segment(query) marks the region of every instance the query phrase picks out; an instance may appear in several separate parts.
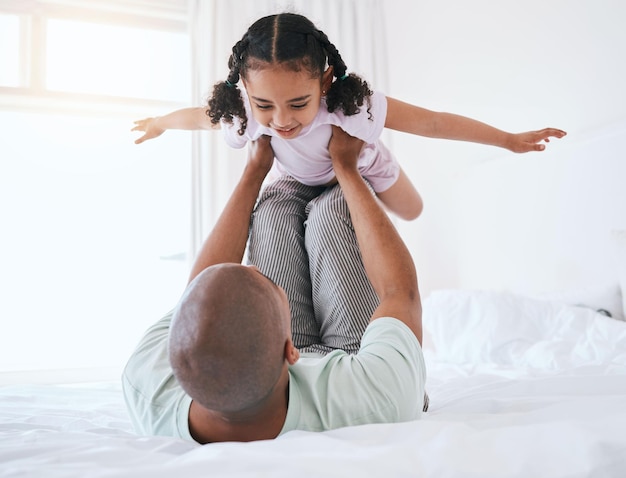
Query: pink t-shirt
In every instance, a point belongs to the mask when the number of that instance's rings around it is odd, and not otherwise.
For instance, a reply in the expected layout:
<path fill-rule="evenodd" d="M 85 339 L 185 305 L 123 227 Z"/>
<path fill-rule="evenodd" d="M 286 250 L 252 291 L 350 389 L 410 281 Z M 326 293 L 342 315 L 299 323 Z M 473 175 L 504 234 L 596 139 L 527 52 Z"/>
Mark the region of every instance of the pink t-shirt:
<path fill-rule="evenodd" d="M 280 137 L 270 128 L 260 124 L 253 118 L 249 100 L 243 89 L 242 94 L 248 119 L 248 124 L 243 136 L 238 135 L 239 123 L 238 118 L 234 118 L 232 125 L 222 121 L 221 126 L 227 145 L 236 148 L 242 148 L 250 141 L 256 140 L 262 135 L 272 136 L 271 144 L 277 161 L 276 166 L 279 172 L 288 174 L 304 184 L 312 186 L 325 185 L 335 177 L 328 151 L 328 146 L 332 132 L 331 125 L 339 126 L 349 134 L 363 140 L 366 144 L 358 160 L 358 168 L 362 176 L 367 179 L 376 192 L 383 192 L 393 185 L 399 176 L 400 168 L 395 158 L 379 138 L 384 127 L 387 110 L 387 100 L 384 94 L 376 92 L 370 97 L 371 105 L 369 113 L 366 102 L 356 115 L 346 116 L 340 111 L 329 113 L 323 97 L 318 113 L 310 125 L 304 128 L 296 138 L 286 140 Z"/>

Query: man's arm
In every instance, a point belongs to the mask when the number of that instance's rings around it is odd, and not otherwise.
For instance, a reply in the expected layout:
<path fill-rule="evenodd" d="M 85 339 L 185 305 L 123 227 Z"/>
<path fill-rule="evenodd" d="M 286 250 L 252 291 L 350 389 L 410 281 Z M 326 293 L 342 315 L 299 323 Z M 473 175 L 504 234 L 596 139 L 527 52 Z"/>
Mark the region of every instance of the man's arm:
<path fill-rule="evenodd" d="M 411 255 L 389 218 L 358 172 L 356 164 L 363 142 L 350 136 L 338 127 L 333 126 L 333 135 L 329 144 L 329 150 L 337 179 L 341 187 L 348 205 L 366 272 L 371 283 L 380 300 L 380 304 L 373 314 L 371 320 L 381 317 L 393 317 L 405 323 L 414 333 L 421 344 L 422 337 L 421 305 L 415 268 Z"/>
<path fill-rule="evenodd" d="M 189 283 L 203 270 L 212 265 L 222 263 L 241 263 L 244 254 L 248 236 L 251 215 L 262 184 L 273 163 L 273 153 L 268 136 L 263 136 L 256 141 L 249 143 L 248 160 L 243 173 L 231 196 L 212 231 L 204 243 L 194 262 L 189 279 Z"/>

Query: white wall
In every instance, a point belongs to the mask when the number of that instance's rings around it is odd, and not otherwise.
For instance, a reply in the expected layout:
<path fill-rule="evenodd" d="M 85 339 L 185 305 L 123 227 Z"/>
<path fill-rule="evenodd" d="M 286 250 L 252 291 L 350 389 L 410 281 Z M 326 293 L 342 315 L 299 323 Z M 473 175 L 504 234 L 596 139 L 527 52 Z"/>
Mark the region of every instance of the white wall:
<path fill-rule="evenodd" d="M 449 287 L 486 287 L 538 292 L 563 287 L 574 287 L 611 278 L 609 252 L 604 252 L 610 228 L 626 228 L 626 193 L 619 187 L 625 175 L 626 95 L 622 92 L 626 81 L 626 3 L 615 0 L 563 0 L 489 1 L 439 0 L 435 1 L 389 0 L 385 15 L 389 25 L 390 73 L 389 95 L 431 109 L 467 115 L 514 133 L 551 126 L 567 130 L 567 138 L 551 143 L 545 152 L 519 156 L 493 147 L 420 138 L 393 132 L 393 147 L 404 167 L 425 197 L 425 211 L 418 221 L 398 224 L 410 247 L 419 269 L 422 292 Z"/>

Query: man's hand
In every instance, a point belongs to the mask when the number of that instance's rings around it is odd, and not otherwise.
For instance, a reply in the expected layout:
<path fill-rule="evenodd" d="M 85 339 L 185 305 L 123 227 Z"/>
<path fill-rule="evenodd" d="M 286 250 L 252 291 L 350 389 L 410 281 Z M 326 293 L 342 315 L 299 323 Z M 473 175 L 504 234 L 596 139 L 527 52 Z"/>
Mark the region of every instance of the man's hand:
<path fill-rule="evenodd" d="M 420 343 L 422 338 L 421 305 L 414 264 L 410 253 L 395 228 L 357 169 L 357 160 L 363 144 L 361 140 L 352 137 L 339 128 L 333 125 L 333 135 L 328 145 L 338 181 L 346 199 L 367 275 L 380 301 L 378 308 L 374 311 L 371 320 L 383 317 L 393 317 L 405 323 L 413 332 Z"/>
<path fill-rule="evenodd" d="M 348 169 L 356 169 L 359 155 L 364 145 L 363 141 L 357 138 L 351 136 L 339 127 L 333 125 L 331 139 L 328 146 L 329 153 L 331 157 L 333 166 L 336 172 L 338 168 Z"/>
<path fill-rule="evenodd" d="M 248 166 L 253 168 L 265 177 L 270 170 L 273 164 L 274 154 L 270 143 L 271 137 L 266 135 L 264 135 L 255 141 L 248 142 Z"/>

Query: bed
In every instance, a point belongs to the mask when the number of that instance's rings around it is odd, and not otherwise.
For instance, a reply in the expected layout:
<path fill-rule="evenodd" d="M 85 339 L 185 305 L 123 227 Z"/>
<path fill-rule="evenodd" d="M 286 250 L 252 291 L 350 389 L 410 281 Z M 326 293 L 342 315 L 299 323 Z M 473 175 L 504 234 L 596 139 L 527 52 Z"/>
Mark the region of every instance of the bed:
<path fill-rule="evenodd" d="M 519 165 L 508 160 L 485 162 L 463 181 L 460 197 L 468 209 L 460 211 L 471 220 L 460 232 L 464 240 L 452 248 L 467 247 L 459 267 L 462 276 L 473 279 L 456 289 L 430 289 L 424 300 L 424 351 L 427 362 L 430 409 L 419 421 L 344 428 L 322 433 L 291 432 L 271 441 L 201 445 L 172 438 L 138 436 L 133 432 L 124 404 L 119 380 L 77 384 L 33 385 L 24 384 L 0 386 L 0 477 L 70 478 L 129 477 L 305 477 L 309 476 L 503 478 L 626 477 L 626 227 L 623 146 L 626 136 L 626 121 L 588 138 L 574 142 L 545 163 L 536 158 Z M 534 195 L 543 199 L 524 215 L 512 201 L 523 195 L 524 184 L 534 184 Z M 542 239 L 542 247 L 525 254 L 517 253 L 529 236 Z M 497 180 L 513 191 L 494 200 L 490 195 Z M 523 287 L 515 293 L 509 292 L 521 284 L 539 286 L 549 294 Z M 506 198 L 510 200 L 504 216 L 498 209 Z M 508 261 L 493 256 L 496 250 L 503 250 Z M 518 186 L 515 179 L 523 173 L 529 177 Z M 525 234 L 518 233 L 520 220 Z"/>
<path fill-rule="evenodd" d="M 539 298 L 497 291 L 437 290 L 424 299 L 425 352 L 429 373 L 427 385 L 432 408 L 420 421 L 344 428 L 322 433 L 290 432 L 273 441 L 200 445 L 172 438 L 136 436 L 132 431 L 118 381 L 68 385 L 9 385 L 0 388 L 0 477 L 139 477 L 261 476 L 464 477 L 626 477 L 626 323 L 618 317 L 608 317 L 602 307 L 551 298 Z M 621 296 L 606 297 L 612 304 L 621 302 Z"/>

